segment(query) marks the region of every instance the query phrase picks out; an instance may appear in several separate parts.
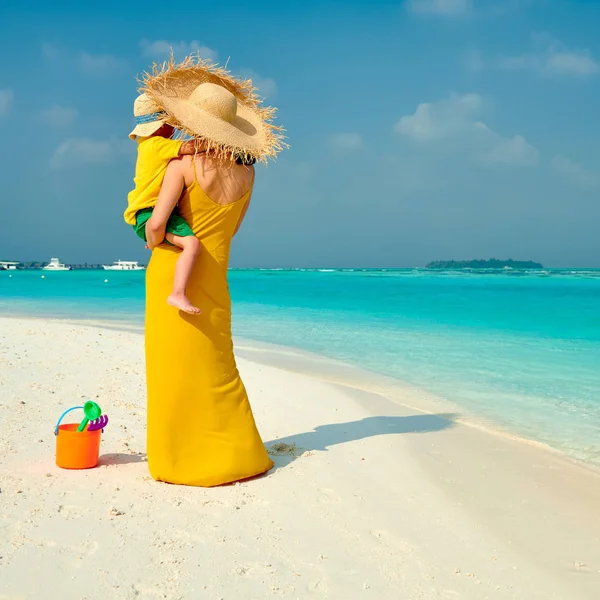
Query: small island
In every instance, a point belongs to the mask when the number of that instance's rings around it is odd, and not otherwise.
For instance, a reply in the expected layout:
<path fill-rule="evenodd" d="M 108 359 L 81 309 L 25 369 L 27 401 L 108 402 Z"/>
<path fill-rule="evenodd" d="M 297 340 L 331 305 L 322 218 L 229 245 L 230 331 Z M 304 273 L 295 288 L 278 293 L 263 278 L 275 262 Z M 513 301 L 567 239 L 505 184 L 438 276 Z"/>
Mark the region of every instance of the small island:
<path fill-rule="evenodd" d="M 531 261 L 521 261 L 509 259 L 507 260 L 501 260 L 492 258 L 487 260 L 481 259 L 462 261 L 451 260 L 447 261 L 434 261 L 427 264 L 425 268 L 432 269 L 506 269 L 544 269 L 543 265 L 539 263 Z"/>

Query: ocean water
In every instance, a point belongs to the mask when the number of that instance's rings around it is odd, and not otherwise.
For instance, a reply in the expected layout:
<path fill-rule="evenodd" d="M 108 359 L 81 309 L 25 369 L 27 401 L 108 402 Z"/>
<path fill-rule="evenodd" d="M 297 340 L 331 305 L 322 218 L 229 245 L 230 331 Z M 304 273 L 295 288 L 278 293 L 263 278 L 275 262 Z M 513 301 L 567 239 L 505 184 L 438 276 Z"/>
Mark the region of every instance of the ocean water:
<path fill-rule="evenodd" d="M 600 270 L 555 270 L 539 272 L 504 271 L 481 273 L 410 270 L 238 270 L 230 273 L 235 335 L 244 338 L 300 348 L 384 374 L 436 394 L 455 405 L 458 412 L 474 416 L 517 435 L 540 441 L 575 458 L 600 464 Z M 89 271 L 57 272 L 19 271 L 0 273 L 0 315 L 27 315 L 143 323 L 144 273 Z"/>

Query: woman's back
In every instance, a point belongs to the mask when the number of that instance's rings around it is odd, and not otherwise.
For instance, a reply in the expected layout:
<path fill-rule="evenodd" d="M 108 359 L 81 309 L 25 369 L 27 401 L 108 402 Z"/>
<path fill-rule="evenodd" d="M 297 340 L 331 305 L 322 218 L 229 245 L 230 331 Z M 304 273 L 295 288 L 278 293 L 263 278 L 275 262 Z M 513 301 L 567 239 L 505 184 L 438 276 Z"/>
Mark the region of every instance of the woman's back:
<path fill-rule="evenodd" d="M 254 181 L 254 168 L 250 166 L 223 163 L 212 159 L 204 154 L 199 154 L 195 158 L 189 157 L 180 160 L 179 164 L 185 184 L 185 188 L 179 201 L 179 210 L 205 248 L 222 267 L 226 267 L 228 263 L 230 242 L 245 216 Z"/>
<path fill-rule="evenodd" d="M 200 153 L 194 157 L 185 157 L 182 164 L 186 188 L 191 186 L 195 181 L 209 198 L 216 204 L 224 206 L 235 202 L 251 191 L 254 181 L 254 167 L 247 165 L 239 165 L 233 162 L 227 162 L 215 160 L 205 153 Z"/>

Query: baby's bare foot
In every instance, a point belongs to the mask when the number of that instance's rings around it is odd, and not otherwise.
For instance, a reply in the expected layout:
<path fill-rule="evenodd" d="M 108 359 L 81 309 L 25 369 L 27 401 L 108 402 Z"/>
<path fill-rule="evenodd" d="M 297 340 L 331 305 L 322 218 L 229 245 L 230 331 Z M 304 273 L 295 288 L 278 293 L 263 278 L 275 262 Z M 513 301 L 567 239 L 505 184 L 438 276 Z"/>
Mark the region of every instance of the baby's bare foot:
<path fill-rule="evenodd" d="M 172 306 L 177 308 L 180 310 L 189 314 L 200 314 L 201 310 L 194 306 L 185 295 L 181 294 L 182 295 L 171 294 L 167 299 L 167 303 Z"/>

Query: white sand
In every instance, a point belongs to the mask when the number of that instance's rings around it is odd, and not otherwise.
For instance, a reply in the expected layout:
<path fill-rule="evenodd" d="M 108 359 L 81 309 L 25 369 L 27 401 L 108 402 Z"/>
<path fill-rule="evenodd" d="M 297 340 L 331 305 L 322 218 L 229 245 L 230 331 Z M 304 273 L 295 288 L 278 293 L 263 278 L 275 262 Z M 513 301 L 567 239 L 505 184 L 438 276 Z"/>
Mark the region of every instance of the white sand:
<path fill-rule="evenodd" d="M 399 600 L 435 599 L 570 600 L 600 598 L 600 475 L 548 451 L 405 407 L 381 396 L 324 382 L 309 376 L 240 359 L 239 363 L 265 443 L 282 444 L 274 455 L 277 466 L 267 477 L 216 489 L 189 488 L 156 483 L 149 477 L 145 460 L 145 392 L 142 336 L 136 334 L 49 321 L 0 319 L 0 599 L 123 599 L 136 598 L 254 600 L 275 597 L 305 600 L 309 598 Z M 100 467 L 85 471 L 65 471 L 54 466 L 54 423 L 62 411 L 89 398 L 97 400 L 111 419 L 102 440 Z M 406 406 L 419 406 L 419 398 L 406 391 Z"/>

